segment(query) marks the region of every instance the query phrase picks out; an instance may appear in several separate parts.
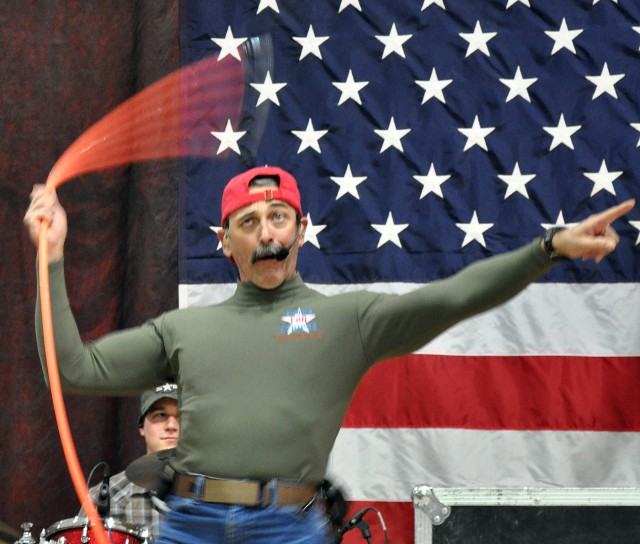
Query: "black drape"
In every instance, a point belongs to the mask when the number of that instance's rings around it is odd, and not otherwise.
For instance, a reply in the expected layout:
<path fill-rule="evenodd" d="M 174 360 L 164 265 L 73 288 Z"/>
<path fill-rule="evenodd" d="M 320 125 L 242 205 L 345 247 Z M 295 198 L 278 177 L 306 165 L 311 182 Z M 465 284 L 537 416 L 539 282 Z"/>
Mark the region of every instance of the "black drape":
<path fill-rule="evenodd" d="M 80 508 L 62 452 L 49 391 L 45 386 L 34 339 L 35 263 L 36 252 L 21 224 L 32 185 L 45 182 L 50 168 L 67 147 L 91 125 L 137 91 L 179 67 L 178 0 L 61 0 L 5 0 L 0 7 L 0 98 L 0 252 L 0 403 L 4 424 L 4 438 L 0 453 L 0 528 L 19 529 L 21 522 L 32 521 L 34 536 L 56 522 L 73 517 Z M 88 340 L 118 328 L 139 323 L 177 305 L 177 167 L 173 161 L 157 161 L 86 175 L 60 186 L 58 193 L 68 213 L 69 227 L 65 263 L 70 299 L 83 337 Z M 79 458 L 86 476 L 97 462 L 108 461 L 113 474 L 145 452 L 136 427 L 138 398 L 99 398 L 67 394 L 66 407 Z"/>

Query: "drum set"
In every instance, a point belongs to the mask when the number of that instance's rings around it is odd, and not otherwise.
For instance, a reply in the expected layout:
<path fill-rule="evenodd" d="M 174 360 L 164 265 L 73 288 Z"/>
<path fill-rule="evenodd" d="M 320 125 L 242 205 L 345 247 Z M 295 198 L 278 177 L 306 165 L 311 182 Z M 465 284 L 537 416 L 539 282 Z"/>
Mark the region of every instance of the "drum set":
<path fill-rule="evenodd" d="M 25 523 L 21 526 L 23 533 L 21 537 L 15 544 L 88 544 L 96 541 L 92 536 L 90 521 L 85 517 L 76 517 L 59 521 L 40 533 L 39 539 L 35 540 L 31 533 L 32 523 Z M 109 541 L 113 544 L 152 544 L 153 540 L 147 529 L 142 529 L 107 517 L 103 522 Z"/>
<path fill-rule="evenodd" d="M 13 544 L 90 544 L 98 541 L 92 534 L 92 524 L 89 519 L 83 516 L 76 517 L 62 520 L 41 531 L 38 541 L 34 538 L 31 532 L 33 524 L 28 522 L 21 525 L 23 535 Z M 167 485 L 162 472 L 176 452 L 174 448 L 146 455 L 136 460 L 128 466 L 125 472 L 128 479 L 138 485 L 157 494 L 158 490 Z M 132 525 L 110 517 L 104 517 L 102 521 L 108 537 L 111 544 L 153 544 L 154 540 L 148 528 Z"/>

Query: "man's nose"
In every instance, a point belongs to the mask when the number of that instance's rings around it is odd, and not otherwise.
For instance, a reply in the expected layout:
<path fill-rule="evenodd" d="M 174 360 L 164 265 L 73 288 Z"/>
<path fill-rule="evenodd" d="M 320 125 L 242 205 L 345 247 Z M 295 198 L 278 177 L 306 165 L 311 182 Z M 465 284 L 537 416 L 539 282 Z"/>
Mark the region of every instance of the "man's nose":
<path fill-rule="evenodd" d="M 165 427 L 167 428 L 178 429 L 179 427 L 179 420 L 178 416 L 175 416 L 172 415 L 168 416 L 165 423 Z"/>
<path fill-rule="evenodd" d="M 265 219 L 260 222 L 260 227 L 259 240 L 261 245 L 266 245 L 273 242 L 273 228 L 271 224 Z"/>

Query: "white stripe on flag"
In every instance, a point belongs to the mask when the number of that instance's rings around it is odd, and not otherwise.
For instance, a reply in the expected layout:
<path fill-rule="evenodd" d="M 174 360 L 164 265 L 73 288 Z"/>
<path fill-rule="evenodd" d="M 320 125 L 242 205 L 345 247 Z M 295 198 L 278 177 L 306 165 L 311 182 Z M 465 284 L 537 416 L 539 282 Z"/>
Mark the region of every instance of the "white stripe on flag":
<path fill-rule="evenodd" d="M 523 431 L 489 431 L 450 429 L 424 429 L 342 428 L 333 450 L 328 469 L 329 477 L 342 486 L 349 500 L 364 501 L 387 501 L 410 502 L 413 486 L 424 484 L 433 487 L 495 488 L 552 487 L 640 487 L 640 464 L 636 461 L 640 450 L 640 434 L 627 432 Z"/>
<path fill-rule="evenodd" d="M 458 324 L 415 353 L 455 355 L 542 355 L 635 356 L 640 355 L 640 295 L 640 290 L 636 283 L 594 284 L 534 283 L 515 298 L 500 307 Z M 235 291 L 235 284 L 180 285 L 180 307 L 199 306 L 218 303 L 228 299 Z M 364 289 L 380 292 L 405 293 L 420 286 L 416 284 L 388 283 L 382 284 L 332 285 L 309 284 L 311 288 L 328 295 Z"/>

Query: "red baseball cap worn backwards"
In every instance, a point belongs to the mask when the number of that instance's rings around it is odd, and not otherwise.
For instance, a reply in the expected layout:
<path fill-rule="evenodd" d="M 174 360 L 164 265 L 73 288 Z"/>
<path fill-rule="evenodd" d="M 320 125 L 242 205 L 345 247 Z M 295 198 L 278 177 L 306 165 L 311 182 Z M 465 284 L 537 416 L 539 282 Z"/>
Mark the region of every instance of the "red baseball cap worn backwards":
<path fill-rule="evenodd" d="M 223 191 L 221 208 L 222 212 L 221 227 L 225 225 L 226 221 L 233 212 L 247 205 L 263 200 L 281 200 L 292 206 L 302 216 L 300 193 L 295 178 L 289 173 L 279 167 L 269 166 L 256 167 L 237 175 L 230 180 Z M 279 187 L 269 188 L 263 192 L 250 192 L 249 183 L 259 177 L 272 177 L 278 179 Z"/>

